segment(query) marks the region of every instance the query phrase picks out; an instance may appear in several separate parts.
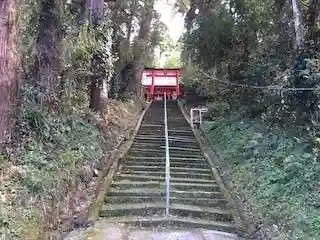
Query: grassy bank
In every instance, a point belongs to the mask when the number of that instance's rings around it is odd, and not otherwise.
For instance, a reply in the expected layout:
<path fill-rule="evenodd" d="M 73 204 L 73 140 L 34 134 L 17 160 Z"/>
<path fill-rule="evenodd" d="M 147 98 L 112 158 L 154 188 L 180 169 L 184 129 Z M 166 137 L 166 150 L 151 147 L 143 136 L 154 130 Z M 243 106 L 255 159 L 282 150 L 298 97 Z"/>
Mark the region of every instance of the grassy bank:
<path fill-rule="evenodd" d="M 221 153 L 224 159 L 224 163 L 227 167 L 232 178 L 233 192 L 242 192 L 249 202 L 255 215 L 262 220 L 265 228 L 276 228 L 278 233 L 273 239 L 299 239 L 303 240 L 316 239 L 320 239 L 320 158 L 307 143 L 302 140 L 276 130 L 271 130 L 261 123 L 254 121 L 244 121 L 234 115 L 218 118 L 214 121 L 205 123 L 203 129 L 212 143 Z"/>
<path fill-rule="evenodd" d="M 27 108 L 23 108 L 23 112 L 21 122 L 17 128 L 17 140 L 12 142 L 0 156 L 0 239 L 60 239 L 61 232 L 82 224 L 85 220 L 85 213 L 94 198 L 96 189 L 104 171 L 112 162 L 112 152 L 116 151 L 120 143 L 130 135 L 140 112 L 139 107 L 131 101 L 124 102 L 108 101 L 103 114 L 99 116 L 79 106 L 65 109 L 60 112 L 47 109 L 38 104 L 29 104 Z"/>

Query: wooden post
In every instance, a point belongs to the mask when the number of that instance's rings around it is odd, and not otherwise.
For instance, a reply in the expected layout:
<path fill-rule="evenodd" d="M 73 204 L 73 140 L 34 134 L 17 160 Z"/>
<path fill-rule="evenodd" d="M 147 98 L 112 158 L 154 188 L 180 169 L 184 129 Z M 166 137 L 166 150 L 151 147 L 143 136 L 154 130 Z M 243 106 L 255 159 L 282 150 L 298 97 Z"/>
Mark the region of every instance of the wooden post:
<path fill-rule="evenodd" d="M 176 94 L 178 99 L 180 96 L 179 80 L 180 75 L 178 71 L 180 70 L 177 70 L 176 73 Z"/>
<path fill-rule="evenodd" d="M 155 75 L 154 77 L 155 73 L 154 75 L 154 70 L 152 70 L 152 76 L 151 74 L 152 79 L 151 90 L 151 97 L 153 100 L 154 96 L 154 79 Z"/>

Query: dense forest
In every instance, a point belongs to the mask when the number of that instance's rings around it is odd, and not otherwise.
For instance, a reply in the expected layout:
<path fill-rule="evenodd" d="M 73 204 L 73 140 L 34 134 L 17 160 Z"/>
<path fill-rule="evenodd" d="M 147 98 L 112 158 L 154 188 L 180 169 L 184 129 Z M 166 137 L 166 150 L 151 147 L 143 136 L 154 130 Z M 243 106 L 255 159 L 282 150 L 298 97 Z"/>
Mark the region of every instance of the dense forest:
<path fill-rule="evenodd" d="M 165 24 L 160 21 L 160 14 L 154 10 L 154 0 L 123 0 L 117 1 L 89 0 L 52 0 L 31 1 L 2 0 L 0 4 L 0 147 L 0 239 L 56 239 L 50 233 L 68 230 L 81 224 L 84 218 L 80 214 L 84 209 L 99 177 L 110 162 L 110 157 L 120 143 L 127 138 L 127 134 L 142 106 L 140 81 L 144 65 L 154 65 L 154 50 L 157 46 L 162 52 L 167 50 L 170 42 Z"/>
<path fill-rule="evenodd" d="M 263 228 L 277 233 L 271 234 L 266 239 L 320 239 L 320 224 L 319 193 L 320 187 L 319 128 L 320 98 L 319 94 L 320 68 L 320 0 L 271 0 L 263 1 L 249 0 L 207 1 L 190 0 L 189 6 L 181 0 L 177 6 L 178 10 L 186 12 L 185 24 L 187 30 L 181 40 L 183 44 L 182 60 L 186 67 L 184 82 L 198 88 L 199 93 L 208 95 L 210 100 L 208 106 L 212 120 L 204 128 L 213 144 L 222 152 L 234 189 L 234 196 L 241 192 L 245 197 L 238 197 L 249 206 L 256 216 L 255 222 L 259 228 Z"/>
<path fill-rule="evenodd" d="M 181 48 L 181 57 L 174 55 L 164 64 L 171 66 L 183 65 L 184 71 L 183 82 L 209 97 L 210 120 L 203 126 L 203 130 L 215 147 L 219 149 L 224 159 L 224 169 L 230 176 L 231 192 L 247 207 L 246 211 L 256 226 L 266 232 L 266 239 L 320 239 L 320 94 L 320 0 L 314 0 L 181 0 L 173 1 L 175 10 L 185 15 L 185 31 L 177 47 L 171 42 L 167 27 L 160 19 L 160 13 L 154 9 L 156 0 L 25 0 L 0 0 L 0 239 L 61 239 L 61 233 L 82 225 L 85 217 L 81 215 L 87 209 L 103 171 L 108 167 L 117 148 L 128 137 L 143 106 L 141 84 L 142 73 L 145 66 L 154 66 L 158 64 L 155 48 L 160 50 L 160 55 L 177 48 Z"/>

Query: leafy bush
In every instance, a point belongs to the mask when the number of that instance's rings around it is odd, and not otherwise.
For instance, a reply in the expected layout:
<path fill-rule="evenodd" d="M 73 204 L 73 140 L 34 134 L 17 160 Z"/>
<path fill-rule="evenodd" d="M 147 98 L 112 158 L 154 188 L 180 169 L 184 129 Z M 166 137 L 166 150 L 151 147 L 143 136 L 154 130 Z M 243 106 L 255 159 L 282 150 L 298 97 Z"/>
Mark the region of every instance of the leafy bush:
<path fill-rule="evenodd" d="M 214 103 L 209 103 L 207 107 L 208 107 L 209 116 L 212 118 L 219 117 L 217 116 L 225 115 L 230 109 L 230 105 L 228 103 L 220 102 L 212 102 Z"/>
<path fill-rule="evenodd" d="M 7 239 L 15 239 L 25 235 L 31 225 L 35 232 L 43 233 L 41 229 L 48 228 L 49 222 L 43 222 L 45 213 L 38 209 L 41 204 L 50 210 L 50 205 L 63 200 L 70 189 L 77 182 L 87 180 L 81 178 L 82 169 L 86 167 L 92 168 L 104 155 L 106 142 L 98 126 L 99 118 L 86 109 L 76 108 L 57 109 L 51 110 L 46 105 L 45 95 L 36 88 L 25 85 L 21 92 L 22 100 L 20 121 L 15 134 L 17 142 L 12 142 L 12 146 L 8 146 L 5 153 L 0 156 L 0 180 L 5 185 L 0 187 L 0 197 L 2 193 L 6 200 L 0 202 L 2 211 L 0 217 L 0 228 L 5 228 L 0 234 L 6 234 Z M 10 217 L 7 221 L 5 216 Z"/>
<path fill-rule="evenodd" d="M 265 126 L 252 121 L 241 121 L 238 117 L 234 116 L 227 118 L 219 118 L 212 122 L 205 123 L 204 130 L 213 141 L 216 146 L 221 150 L 227 164 L 232 170 L 231 174 L 233 179 L 233 183 L 235 187 L 234 191 L 243 192 L 250 200 L 256 213 L 261 214 L 265 220 L 265 224 L 271 225 L 274 224 L 281 226 L 282 235 L 292 239 L 316 239 L 320 236 L 319 219 L 320 212 L 319 207 L 320 197 L 319 193 L 320 173 L 320 165 L 319 156 L 310 149 L 308 144 L 298 139 L 275 130 L 267 129 Z"/>

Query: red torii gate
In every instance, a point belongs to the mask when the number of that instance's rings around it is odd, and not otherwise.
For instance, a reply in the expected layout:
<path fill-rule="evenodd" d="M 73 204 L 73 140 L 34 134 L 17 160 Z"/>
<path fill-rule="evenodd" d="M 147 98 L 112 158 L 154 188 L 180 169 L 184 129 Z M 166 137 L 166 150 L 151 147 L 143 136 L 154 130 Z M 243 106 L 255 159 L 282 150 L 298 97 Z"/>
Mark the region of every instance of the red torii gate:
<path fill-rule="evenodd" d="M 181 68 L 145 68 L 144 71 L 142 81 L 142 85 L 144 89 L 144 92 L 147 99 L 153 99 L 156 97 L 163 97 L 165 92 L 169 98 L 180 98 L 183 93 L 183 88 L 180 82 L 181 74 Z"/>

